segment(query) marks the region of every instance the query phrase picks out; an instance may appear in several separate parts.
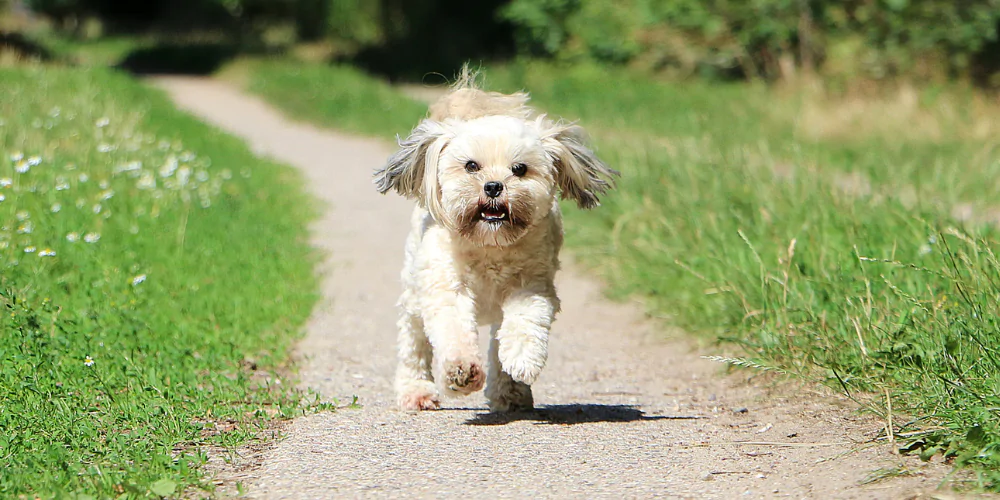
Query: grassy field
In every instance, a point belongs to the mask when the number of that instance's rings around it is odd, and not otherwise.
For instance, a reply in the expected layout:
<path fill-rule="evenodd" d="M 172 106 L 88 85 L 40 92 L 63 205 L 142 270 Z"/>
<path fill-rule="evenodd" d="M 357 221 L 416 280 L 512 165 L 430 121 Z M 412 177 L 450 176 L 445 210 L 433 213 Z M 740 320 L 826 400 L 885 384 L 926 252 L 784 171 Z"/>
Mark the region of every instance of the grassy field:
<path fill-rule="evenodd" d="M 490 68 L 486 73 L 488 86 L 500 90 L 529 89 L 537 105 L 552 113 L 581 121 L 592 133 L 604 158 L 624 173 L 617 191 L 592 213 L 568 209 L 568 240 L 573 251 L 605 276 L 615 296 L 641 296 L 653 312 L 687 328 L 744 347 L 745 356 L 728 362 L 797 375 L 834 386 L 893 424 L 892 431 L 906 449 L 927 457 L 939 453 L 978 470 L 982 487 L 1000 487 L 1000 393 L 1000 322 L 1000 261 L 996 258 L 997 232 L 993 224 L 1000 154 L 989 137 L 997 131 L 998 103 L 959 89 L 903 89 L 885 96 L 823 95 L 818 91 L 728 85 L 663 83 L 628 73 L 612 75 L 605 69 L 525 63 Z M 262 62 L 248 76 L 249 87 L 295 115 L 327 125 L 389 137 L 415 124 L 421 113 L 399 95 L 385 98 L 397 112 L 385 118 L 344 103 L 349 97 L 385 91 L 381 83 L 361 78 L 351 69 Z"/>
<path fill-rule="evenodd" d="M 239 141 L 174 110 L 164 95 L 108 70 L 38 67 L 0 70 L 0 276 L 0 462 L 0 497 L 91 498 L 170 496 L 212 486 L 203 482 L 202 466 L 209 452 L 220 453 L 251 438 L 272 419 L 305 411 L 304 397 L 281 380 L 289 346 L 315 300 L 314 262 L 305 227 L 315 210 L 299 187 L 301 181 L 290 169 L 257 158 Z"/>

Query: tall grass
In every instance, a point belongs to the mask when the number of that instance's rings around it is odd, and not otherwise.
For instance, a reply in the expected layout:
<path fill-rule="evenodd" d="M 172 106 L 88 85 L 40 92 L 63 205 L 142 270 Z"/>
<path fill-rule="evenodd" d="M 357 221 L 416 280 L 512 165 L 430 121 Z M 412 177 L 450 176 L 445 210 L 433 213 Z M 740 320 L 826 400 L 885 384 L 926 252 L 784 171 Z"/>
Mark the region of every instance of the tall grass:
<path fill-rule="evenodd" d="M 989 123 L 989 111 L 967 109 L 981 98 L 947 90 L 899 112 L 893 103 L 870 101 L 870 112 L 855 102 L 840 128 L 814 129 L 817 109 L 837 110 L 841 98 L 754 86 L 659 82 L 628 72 L 612 73 L 601 67 L 517 63 L 486 70 L 487 87 L 498 90 L 529 90 L 536 105 L 553 114 L 580 121 L 593 135 L 600 154 L 623 174 L 616 191 L 604 198 L 602 207 L 589 213 L 567 208 L 567 241 L 573 251 L 605 276 L 615 296 L 642 295 L 655 313 L 689 329 L 744 347 L 745 364 L 775 368 L 836 387 L 893 424 L 893 435 L 914 436 L 904 447 L 927 457 L 940 452 L 961 465 L 977 466 L 984 486 L 1000 488 L 1000 420 L 997 413 L 1000 354 L 998 233 L 994 226 L 956 219 L 955 206 L 989 207 L 995 198 L 998 155 L 988 140 L 953 117 L 965 114 Z M 327 115 L 324 92 L 310 93 L 310 113 L 287 104 L 292 87 L 265 94 L 293 113 L 334 127 L 346 120 L 347 107 Z M 319 82 L 332 82 L 338 71 L 318 66 L 297 75 Z M 895 135 L 886 132 L 908 124 L 915 128 Z"/>
<path fill-rule="evenodd" d="M 282 384 L 279 371 L 291 342 L 314 301 L 313 259 L 305 228 L 315 209 L 301 193 L 300 180 L 289 169 L 254 157 L 241 142 L 174 110 L 164 96 L 110 70 L 42 68 L 0 70 L 0 299 L 0 491 L 3 497 L 61 497 L 177 496 L 190 487 L 206 487 L 201 469 L 210 451 L 222 452 L 253 437 L 271 419 L 301 411 L 299 394 Z"/>
<path fill-rule="evenodd" d="M 981 137 L 955 135 L 939 142 L 902 133 L 896 144 L 887 136 L 824 139 L 803 135 L 794 120 L 804 101 L 761 88 L 663 84 L 641 79 L 608 79 L 585 69 L 567 70 L 533 66 L 533 71 L 506 67 L 489 74 L 505 88 L 528 88 L 539 106 L 564 112 L 592 128 L 601 151 L 624 174 L 618 190 L 594 213 L 568 213 L 569 243 L 607 276 L 617 295 L 644 294 L 657 313 L 671 315 L 677 323 L 743 346 L 750 361 L 819 380 L 847 393 L 888 421 L 891 407 L 895 434 L 919 431 L 907 447 L 926 458 L 939 452 L 961 464 L 979 466 L 985 486 L 1000 487 L 1000 420 L 997 413 L 1000 370 L 1000 267 L 996 226 L 956 221 L 949 199 L 988 203 L 994 192 L 995 154 Z M 873 113 L 864 118 L 892 120 Z M 601 135 L 610 122 L 613 135 Z M 933 182 L 940 176 L 949 176 L 949 182 Z"/>

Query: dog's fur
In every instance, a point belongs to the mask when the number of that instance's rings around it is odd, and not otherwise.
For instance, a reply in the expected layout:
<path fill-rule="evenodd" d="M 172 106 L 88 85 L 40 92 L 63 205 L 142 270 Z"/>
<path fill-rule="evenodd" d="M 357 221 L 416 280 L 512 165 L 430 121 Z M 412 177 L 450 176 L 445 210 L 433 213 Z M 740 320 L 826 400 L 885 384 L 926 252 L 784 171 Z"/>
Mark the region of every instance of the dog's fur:
<path fill-rule="evenodd" d="M 527 106 L 528 96 L 522 93 L 509 95 L 482 91 L 475 86 L 475 76 L 464 71 L 450 92 L 430 107 L 429 118 L 422 120 L 373 178 L 382 194 L 391 189 L 417 202 L 405 251 L 399 329 L 396 386 L 399 407 L 406 410 L 438 409 L 441 395 L 466 395 L 485 387 L 491 411 L 530 409 L 533 405 L 531 387 L 546 362 L 549 330 L 560 303 L 553 284 L 562 240 L 562 222 L 557 196 L 575 200 L 581 208 L 594 208 L 617 174 L 592 153 L 579 126 L 550 120 Z M 478 325 L 492 324 L 487 374 L 478 349 Z M 489 198 L 483 187 L 490 180 L 504 184 L 499 196 Z M 528 168 L 521 177 L 511 171 L 520 163 Z"/>

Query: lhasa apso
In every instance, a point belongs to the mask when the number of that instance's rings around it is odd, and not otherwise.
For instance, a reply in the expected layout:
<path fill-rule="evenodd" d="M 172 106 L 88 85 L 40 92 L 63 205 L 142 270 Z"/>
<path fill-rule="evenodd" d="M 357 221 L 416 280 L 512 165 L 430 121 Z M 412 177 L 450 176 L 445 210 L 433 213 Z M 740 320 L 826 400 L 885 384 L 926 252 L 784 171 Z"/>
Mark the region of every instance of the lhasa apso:
<path fill-rule="evenodd" d="M 549 329 L 560 306 L 554 284 L 563 237 L 558 197 L 575 200 L 582 209 L 595 207 L 618 173 L 601 161 L 587 145 L 582 128 L 540 116 L 528 106 L 526 93 L 508 95 L 477 89 L 474 76 L 465 71 L 451 90 L 430 107 L 429 118 L 422 120 L 373 178 L 382 194 L 391 189 L 416 201 L 402 269 L 403 291 L 399 301 L 398 365 L 395 384 L 399 407 L 405 410 L 439 409 L 441 393 L 451 396 L 468 395 L 484 386 L 491 411 L 531 410 L 533 402 L 531 387 L 546 363 Z M 484 366 L 478 346 L 478 325 L 492 325 L 488 369 Z"/>

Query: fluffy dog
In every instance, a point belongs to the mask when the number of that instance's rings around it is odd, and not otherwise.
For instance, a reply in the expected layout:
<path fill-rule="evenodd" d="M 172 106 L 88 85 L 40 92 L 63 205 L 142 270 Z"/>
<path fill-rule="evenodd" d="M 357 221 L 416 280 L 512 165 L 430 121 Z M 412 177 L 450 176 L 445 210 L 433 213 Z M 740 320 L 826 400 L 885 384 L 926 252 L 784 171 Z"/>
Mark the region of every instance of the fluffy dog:
<path fill-rule="evenodd" d="M 430 107 L 429 117 L 418 124 L 381 169 L 375 172 L 374 181 L 381 194 L 391 189 L 417 202 L 406 243 L 398 343 L 398 366 L 395 385 L 399 406 L 406 411 L 439 409 L 441 393 L 451 396 L 467 395 L 484 387 L 491 411 L 501 412 L 533 408 L 531 387 L 546 363 L 549 330 L 560 305 L 553 282 L 564 234 L 557 196 L 576 201 L 581 208 L 593 208 L 618 173 L 603 163 L 587 145 L 581 127 L 548 119 L 528 106 L 526 93 L 507 95 L 477 89 L 474 76 L 464 72 L 451 91 Z M 487 374 L 478 349 L 478 325 L 492 325 Z"/>

